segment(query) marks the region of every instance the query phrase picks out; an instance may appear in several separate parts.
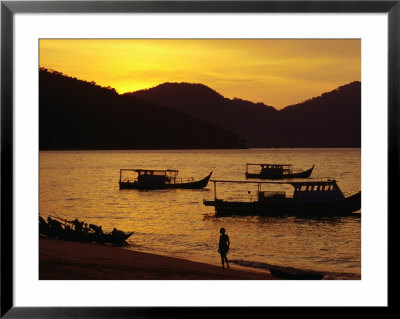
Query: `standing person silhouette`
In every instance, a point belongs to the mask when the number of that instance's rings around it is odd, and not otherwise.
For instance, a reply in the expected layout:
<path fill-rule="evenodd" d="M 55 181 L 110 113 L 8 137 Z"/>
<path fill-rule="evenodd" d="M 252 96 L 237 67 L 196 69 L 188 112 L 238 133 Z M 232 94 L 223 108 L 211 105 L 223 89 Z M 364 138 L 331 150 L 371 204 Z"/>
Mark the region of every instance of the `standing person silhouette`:
<path fill-rule="evenodd" d="M 219 238 L 219 245 L 218 252 L 220 253 L 221 257 L 222 268 L 226 268 L 225 267 L 224 265 L 226 261 L 226 265 L 228 269 L 230 268 L 229 265 L 228 260 L 226 255 L 227 255 L 229 249 L 230 243 L 229 237 L 226 233 L 225 235 L 225 228 L 220 228 L 220 234 L 221 234 Z"/>

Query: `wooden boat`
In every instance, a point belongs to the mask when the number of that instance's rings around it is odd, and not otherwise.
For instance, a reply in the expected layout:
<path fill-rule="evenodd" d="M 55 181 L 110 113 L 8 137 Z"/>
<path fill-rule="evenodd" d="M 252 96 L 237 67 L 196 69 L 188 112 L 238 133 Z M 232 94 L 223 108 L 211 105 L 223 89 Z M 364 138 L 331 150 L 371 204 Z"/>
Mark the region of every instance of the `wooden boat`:
<path fill-rule="evenodd" d="M 135 232 L 124 233 L 126 232 L 118 231 L 118 233 L 114 232 L 102 234 L 94 233 L 89 233 L 89 241 L 97 243 L 104 244 L 108 243 L 116 245 L 123 245 L 127 244 L 126 240 Z"/>
<path fill-rule="evenodd" d="M 285 215 L 322 217 L 329 216 L 343 216 L 351 214 L 358 215 L 353 213 L 361 209 L 361 191 L 351 196 L 345 197 L 335 180 L 327 179 L 328 180 L 282 182 L 276 181 L 267 182 L 237 181 L 220 181 L 214 180 L 214 200 L 203 200 L 204 206 L 214 206 L 216 216 L 244 215 L 275 216 L 285 216 Z M 220 199 L 216 197 L 216 187 L 217 183 L 244 183 L 257 184 L 257 191 L 255 197 L 249 192 L 246 198 L 230 199 Z M 290 185 L 294 188 L 293 196 L 286 196 L 286 191 L 262 191 L 261 186 L 266 184 L 277 185 L 281 184 Z"/>
<path fill-rule="evenodd" d="M 40 215 L 39 218 L 39 234 L 47 237 L 54 238 L 71 241 L 76 241 L 90 243 L 108 244 L 119 245 L 127 245 L 126 240 L 135 232 L 125 232 L 115 229 L 112 232 L 108 233 L 90 231 L 86 232 L 82 231 L 78 231 L 67 224 L 72 224 L 72 223 L 64 219 L 57 217 L 53 217 L 52 221 L 47 223 Z"/>
<path fill-rule="evenodd" d="M 161 170 L 139 169 L 120 169 L 120 174 L 119 185 L 120 189 L 136 189 L 143 190 L 166 189 L 182 188 L 187 189 L 200 189 L 206 187 L 212 174 L 212 171 L 205 177 L 199 180 L 195 180 L 192 178 L 186 179 L 178 178 L 178 170 Z M 125 173 L 133 173 L 137 175 L 133 177 L 128 176 L 127 178 Z"/>
<path fill-rule="evenodd" d="M 245 174 L 246 178 L 272 179 L 277 179 L 300 178 L 306 178 L 310 177 L 312 172 L 315 165 L 313 165 L 310 169 L 303 171 L 296 171 L 292 169 L 292 164 L 257 164 L 248 163 L 246 166 L 246 170 Z M 260 171 L 256 172 L 249 172 L 249 168 L 253 166 L 259 166 L 261 167 Z"/>
<path fill-rule="evenodd" d="M 291 268 L 275 267 L 269 267 L 269 271 L 270 271 L 272 276 L 282 279 L 293 280 L 321 280 L 323 277 L 325 275 L 319 272 L 308 270 L 303 270 Z"/>

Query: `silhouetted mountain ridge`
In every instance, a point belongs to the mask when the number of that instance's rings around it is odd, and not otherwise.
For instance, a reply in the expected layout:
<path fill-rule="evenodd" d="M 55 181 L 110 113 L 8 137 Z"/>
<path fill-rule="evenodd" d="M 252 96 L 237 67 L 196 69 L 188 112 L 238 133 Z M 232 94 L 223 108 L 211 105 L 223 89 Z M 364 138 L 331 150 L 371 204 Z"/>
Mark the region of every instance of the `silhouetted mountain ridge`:
<path fill-rule="evenodd" d="M 243 147 L 238 141 L 235 135 L 211 124 L 207 123 L 188 115 L 172 110 L 163 106 L 155 105 L 132 96 L 120 95 L 111 87 L 106 88 L 98 86 L 93 82 L 89 82 L 66 76 L 59 72 L 40 68 L 39 75 L 39 150 L 70 149 L 176 149 L 239 148 Z"/>
<path fill-rule="evenodd" d="M 135 95 L 149 91 L 155 92 L 160 95 L 163 94 L 168 94 L 168 95 L 172 93 L 177 95 L 188 96 L 191 94 L 195 94 L 204 98 L 209 99 L 216 99 L 223 100 L 224 98 L 223 96 L 214 90 L 209 87 L 205 85 L 200 83 L 176 82 L 166 82 L 152 88 L 146 89 L 141 90 L 134 92 Z"/>
<path fill-rule="evenodd" d="M 249 147 L 361 147 L 361 82 L 352 82 L 318 96 L 297 104 L 288 106 L 278 112 L 274 107 L 259 103 L 255 103 L 237 98 L 229 99 L 202 84 L 178 83 L 165 83 L 149 89 L 129 93 L 125 95 L 134 96 L 152 103 L 165 106 L 213 124 L 235 133 Z"/>
<path fill-rule="evenodd" d="M 243 147 L 238 138 L 248 147 L 361 147 L 361 82 L 352 82 L 300 103 L 288 106 L 278 112 L 274 107 L 259 103 L 255 103 L 238 98 L 230 99 L 203 84 L 185 83 L 164 83 L 150 89 L 119 95 L 112 87 L 102 87 L 93 82 L 84 81 L 64 75 L 59 72 L 41 69 L 39 73 L 40 105 L 40 149 L 152 149 L 185 148 L 234 148 Z"/>
<path fill-rule="evenodd" d="M 314 147 L 315 145 L 325 147 L 361 147 L 361 83 L 356 81 L 337 88 L 331 91 L 297 104 L 288 106 L 279 111 L 282 128 L 290 127 L 290 130 L 280 130 L 280 142 L 284 145 L 293 145 L 293 147 Z"/>
<path fill-rule="evenodd" d="M 177 83 L 165 83 L 150 89 L 124 94 L 136 97 L 155 104 L 162 105 L 172 109 L 195 117 L 203 121 L 208 122 L 235 133 L 242 140 L 247 141 L 262 140 L 263 136 L 267 136 L 271 133 L 270 128 L 264 125 L 264 119 L 269 118 L 273 119 L 277 111 L 275 108 L 259 103 L 255 103 L 237 98 L 233 99 L 225 98 L 220 94 L 206 86 L 201 84 Z M 255 146 L 251 144 L 247 146 Z"/>

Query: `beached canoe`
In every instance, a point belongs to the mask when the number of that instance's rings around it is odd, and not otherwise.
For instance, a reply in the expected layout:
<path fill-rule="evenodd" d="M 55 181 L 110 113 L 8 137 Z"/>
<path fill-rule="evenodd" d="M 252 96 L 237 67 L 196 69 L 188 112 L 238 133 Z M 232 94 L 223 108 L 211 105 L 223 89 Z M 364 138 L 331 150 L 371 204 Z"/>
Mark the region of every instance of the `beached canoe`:
<path fill-rule="evenodd" d="M 314 271 L 289 268 L 274 267 L 270 267 L 269 269 L 271 273 L 272 276 L 282 279 L 291 280 L 320 280 L 322 279 L 324 275 L 322 273 Z"/>
<path fill-rule="evenodd" d="M 81 228 L 74 227 L 73 223 L 61 218 L 57 217 L 57 220 L 53 215 L 52 219 L 49 215 L 48 223 L 39 215 L 39 234 L 47 237 L 73 241 L 92 243 L 108 244 L 121 245 L 125 245 L 127 244 L 126 240 L 135 232 L 124 232 L 115 228 L 109 233 L 103 233 L 103 231 L 89 231 L 85 231 Z M 79 226 L 79 222 L 76 218 L 77 224 Z"/>

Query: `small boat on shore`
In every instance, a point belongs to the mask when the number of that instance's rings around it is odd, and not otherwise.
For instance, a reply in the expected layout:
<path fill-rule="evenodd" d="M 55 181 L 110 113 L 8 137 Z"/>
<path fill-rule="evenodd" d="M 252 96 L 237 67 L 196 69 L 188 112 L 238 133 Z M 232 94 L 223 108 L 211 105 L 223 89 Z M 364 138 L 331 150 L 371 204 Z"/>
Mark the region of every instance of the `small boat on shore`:
<path fill-rule="evenodd" d="M 278 181 L 265 182 L 212 180 L 214 183 L 214 200 L 203 200 L 204 206 L 215 206 L 215 216 L 248 215 L 271 216 L 307 216 L 322 217 L 354 215 L 355 211 L 360 210 L 361 206 L 361 191 L 351 196 L 345 197 L 335 180 L 327 179 L 328 180 L 282 182 Z M 231 199 L 219 199 L 216 195 L 216 187 L 217 183 L 238 183 L 257 184 L 257 189 L 256 196 L 251 195 L 250 191 L 245 198 L 240 197 Z M 260 189 L 264 185 L 291 185 L 294 189 L 293 196 L 287 196 L 285 191 L 264 191 Z"/>
<path fill-rule="evenodd" d="M 127 245 L 126 240 L 135 232 L 125 232 L 114 228 L 112 232 L 108 233 L 104 233 L 101 227 L 91 228 L 86 228 L 86 232 L 83 227 L 76 227 L 80 224 L 78 220 L 70 221 L 57 217 L 48 217 L 48 223 L 39 215 L 39 234 L 51 238 L 55 238 L 64 240 L 91 243 L 105 244 L 122 245 Z"/>
<path fill-rule="evenodd" d="M 300 178 L 306 178 L 310 177 L 312 172 L 315 165 L 314 165 L 309 169 L 304 171 L 294 170 L 292 168 L 292 164 L 263 164 L 265 163 L 260 164 L 256 164 L 248 163 L 246 166 L 246 170 L 245 175 L 247 179 L 251 178 L 266 179 L 277 179 Z M 261 166 L 260 170 L 257 172 L 249 172 L 249 168 L 253 166 Z"/>
<path fill-rule="evenodd" d="M 269 271 L 270 271 L 272 276 L 282 279 L 293 280 L 320 280 L 323 278 L 324 274 L 321 273 L 316 271 L 307 270 L 303 270 L 291 268 L 275 267 L 269 267 Z"/>
<path fill-rule="evenodd" d="M 122 231 L 118 230 L 114 230 L 110 233 L 99 234 L 97 233 L 89 233 L 89 242 L 94 242 L 100 244 L 108 244 L 106 243 L 117 245 L 125 245 L 127 244 L 126 240 L 135 232 L 130 232 L 126 233 Z"/>
<path fill-rule="evenodd" d="M 199 180 L 194 180 L 194 178 L 183 179 L 178 177 L 178 170 L 171 170 L 135 169 L 120 169 L 119 189 L 126 189 L 152 190 L 159 189 L 174 189 L 178 188 L 189 189 L 200 189 L 206 187 L 212 175 L 212 171 L 205 177 Z M 125 175 L 131 173 L 137 174 L 133 177 Z"/>

